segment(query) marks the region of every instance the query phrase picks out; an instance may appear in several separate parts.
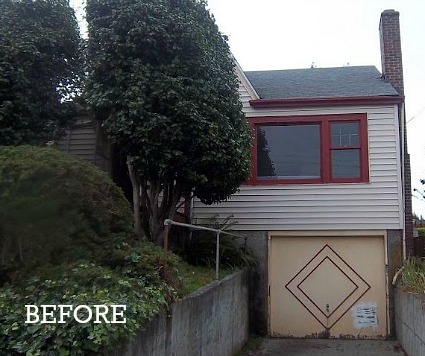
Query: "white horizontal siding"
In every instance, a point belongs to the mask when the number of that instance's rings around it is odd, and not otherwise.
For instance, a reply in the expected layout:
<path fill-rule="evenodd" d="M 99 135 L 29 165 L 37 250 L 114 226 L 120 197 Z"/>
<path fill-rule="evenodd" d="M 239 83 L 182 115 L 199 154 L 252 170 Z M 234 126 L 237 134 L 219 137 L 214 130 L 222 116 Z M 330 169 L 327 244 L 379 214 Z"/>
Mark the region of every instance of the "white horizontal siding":
<path fill-rule="evenodd" d="M 243 112 L 248 116 L 249 116 L 248 113 L 249 112 L 251 107 L 249 103 L 249 101 L 253 99 L 249 91 L 245 85 L 241 82 L 239 84 L 239 93 L 240 99 L 242 103 L 243 108 Z"/>
<path fill-rule="evenodd" d="M 245 106 L 247 102 L 252 99 L 259 99 L 259 97 L 255 90 L 245 75 L 240 66 L 236 61 L 236 74 L 239 80 L 239 95 L 240 93 L 242 103 L 246 103 L 244 104 Z"/>
<path fill-rule="evenodd" d="M 239 93 L 242 102 L 248 102 L 252 99 L 251 96 L 245 86 L 241 83 L 239 85 Z"/>
<path fill-rule="evenodd" d="M 249 104 L 249 94 L 242 85 L 240 89 L 241 98 L 247 117 L 320 115 L 333 114 L 366 113 L 368 117 L 369 155 L 369 168 L 370 182 L 355 184 L 315 184 L 260 186 L 242 186 L 239 192 L 232 196 L 227 202 L 206 206 L 195 200 L 194 213 L 197 224 L 215 215 L 222 218 L 232 215 L 238 223 L 233 229 L 242 230 L 277 231 L 282 230 L 335 230 L 402 229 L 402 198 L 400 178 L 400 168 L 398 126 L 396 106 L 391 105 L 385 106 L 349 107 L 290 109 L 254 109 Z"/>

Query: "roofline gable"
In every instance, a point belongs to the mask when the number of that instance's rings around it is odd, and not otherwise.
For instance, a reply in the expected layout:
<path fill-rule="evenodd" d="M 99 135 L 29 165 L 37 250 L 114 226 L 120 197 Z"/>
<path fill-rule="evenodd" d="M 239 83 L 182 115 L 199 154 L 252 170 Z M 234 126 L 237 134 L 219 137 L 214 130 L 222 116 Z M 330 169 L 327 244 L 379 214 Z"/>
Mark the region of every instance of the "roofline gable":
<path fill-rule="evenodd" d="M 239 80 L 246 89 L 252 99 L 252 100 L 256 100 L 260 99 L 260 97 L 246 76 L 241 67 L 235 58 L 234 59 L 236 66 L 236 76 L 237 74 Z"/>

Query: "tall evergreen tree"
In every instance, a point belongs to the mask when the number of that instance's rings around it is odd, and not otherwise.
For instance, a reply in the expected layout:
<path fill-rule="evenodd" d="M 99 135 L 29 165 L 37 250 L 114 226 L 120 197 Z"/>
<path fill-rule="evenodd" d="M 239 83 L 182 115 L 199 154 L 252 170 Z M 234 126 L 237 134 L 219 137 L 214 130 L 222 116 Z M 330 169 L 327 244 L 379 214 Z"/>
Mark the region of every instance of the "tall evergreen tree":
<path fill-rule="evenodd" d="M 172 218 L 179 200 L 184 196 L 192 193 L 208 205 L 226 199 L 247 179 L 249 170 L 250 133 L 242 112 L 237 90 L 238 84 L 235 74 L 235 65 L 226 42 L 202 0 L 87 0 L 87 18 L 89 25 L 89 37 L 88 58 L 90 65 L 88 76 L 87 97 L 90 104 L 102 115 L 103 123 L 110 136 L 127 156 L 134 189 L 136 228 L 139 205 L 138 198 L 139 184 L 143 192 L 141 206 L 148 216 L 149 230 L 145 232 L 156 242 L 160 242 L 164 218 Z"/>
<path fill-rule="evenodd" d="M 0 0 L 0 145 L 15 145 L 25 143 L 38 144 L 54 139 L 71 120 L 69 100 L 77 90 L 81 76 L 81 56 L 79 52 L 80 42 L 78 25 L 74 13 L 67 0 Z"/>

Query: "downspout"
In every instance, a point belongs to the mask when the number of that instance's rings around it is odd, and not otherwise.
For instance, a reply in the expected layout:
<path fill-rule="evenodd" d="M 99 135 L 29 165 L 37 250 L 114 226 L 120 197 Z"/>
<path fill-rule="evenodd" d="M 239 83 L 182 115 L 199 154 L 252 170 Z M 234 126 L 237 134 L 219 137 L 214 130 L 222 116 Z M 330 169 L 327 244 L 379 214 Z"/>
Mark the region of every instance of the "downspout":
<path fill-rule="evenodd" d="M 404 101 L 398 106 L 400 125 L 400 139 L 401 153 L 400 151 L 401 157 L 401 171 L 402 193 L 403 211 L 402 218 L 403 234 L 402 238 L 403 260 L 406 260 L 407 257 L 406 242 L 406 194 L 411 194 L 408 192 L 406 192 L 405 175 L 405 119 L 405 106 Z"/>

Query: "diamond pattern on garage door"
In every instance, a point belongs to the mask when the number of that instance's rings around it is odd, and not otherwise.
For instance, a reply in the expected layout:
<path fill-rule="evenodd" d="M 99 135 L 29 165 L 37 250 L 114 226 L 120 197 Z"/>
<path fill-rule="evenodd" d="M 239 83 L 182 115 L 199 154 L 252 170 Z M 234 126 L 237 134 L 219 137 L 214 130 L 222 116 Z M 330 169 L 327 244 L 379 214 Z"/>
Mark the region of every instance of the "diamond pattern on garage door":
<path fill-rule="evenodd" d="M 327 243 L 285 286 L 290 293 L 304 306 L 324 328 L 329 329 L 333 327 L 343 316 L 371 287 L 356 271 L 333 250 Z M 322 292 L 331 295 L 326 303 L 318 295 L 319 291 L 314 287 L 321 278 L 328 278 L 327 283 L 335 286 L 330 294 L 328 290 Z"/>

